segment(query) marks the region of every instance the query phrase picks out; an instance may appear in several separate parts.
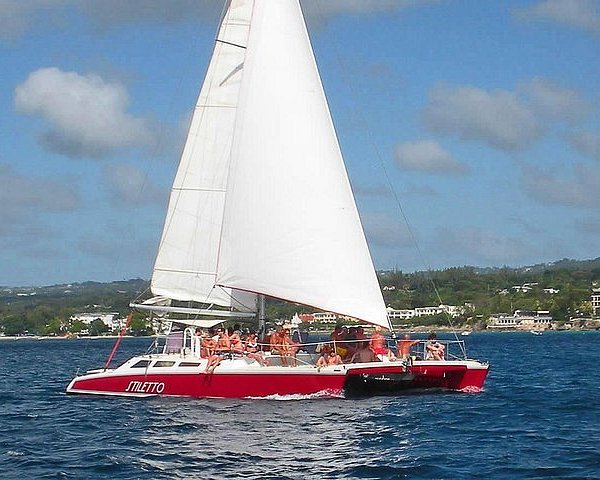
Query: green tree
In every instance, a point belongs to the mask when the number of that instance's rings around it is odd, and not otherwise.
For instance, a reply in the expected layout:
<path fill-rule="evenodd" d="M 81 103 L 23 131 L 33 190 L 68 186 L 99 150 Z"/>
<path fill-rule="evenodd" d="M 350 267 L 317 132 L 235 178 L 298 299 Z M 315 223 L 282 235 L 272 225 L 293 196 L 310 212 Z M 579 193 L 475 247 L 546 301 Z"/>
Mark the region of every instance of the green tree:
<path fill-rule="evenodd" d="M 131 332 L 134 336 L 139 336 L 148 335 L 149 329 L 145 317 L 134 316 L 130 324 L 129 328 Z"/>
<path fill-rule="evenodd" d="M 99 336 L 107 332 L 108 331 L 108 327 L 107 326 L 100 318 L 95 318 L 91 323 L 89 327 L 89 332 L 91 336 Z"/>

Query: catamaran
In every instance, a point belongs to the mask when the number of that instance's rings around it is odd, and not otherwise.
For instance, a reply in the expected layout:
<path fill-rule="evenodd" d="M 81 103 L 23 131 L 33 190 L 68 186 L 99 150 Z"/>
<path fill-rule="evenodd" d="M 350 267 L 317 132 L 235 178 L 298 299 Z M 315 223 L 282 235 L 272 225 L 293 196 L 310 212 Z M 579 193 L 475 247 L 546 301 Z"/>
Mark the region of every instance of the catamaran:
<path fill-rule="evenodd" d="M 212 371 L 195 334 L 196 328 L 210 328 L 230 319 L 254 319 L 264 329 L 266 296 L 335 313 L 390 330 L 391 326 L 359 216 L 298 0 L 231 0 L 226 3 L 209 65 L 198 99 L 170 197 L 167 214 L 151 280 L 152 298 L 132 302 L 133 309 L 166 317 L 184 327 L 170 334 L 162 352 L 135 356 L 116 368 L 110 368 L 113 350 L 105 366 L 72 379 L 66 393 L 127 396 L 266 397 L 277 395 L 363 395 L 400 392 L 412 388 L 438 388 L 458 390 L 482 389 L 489 365 L 466 357 L 462 342 L 457 341 L 462 353 L 453 357 L 447 348 L 444 359 L 427 359 L 426 352 L 395 361 L 391 355 L 380 355 L 378 361 L 316 367 L 316 354 L 299 353 L 295 367 L 285 365 L 277 355 L 266 354 L 268 362 L 258 361 L 254 356 L 233 353 L 223 356 Z"/>

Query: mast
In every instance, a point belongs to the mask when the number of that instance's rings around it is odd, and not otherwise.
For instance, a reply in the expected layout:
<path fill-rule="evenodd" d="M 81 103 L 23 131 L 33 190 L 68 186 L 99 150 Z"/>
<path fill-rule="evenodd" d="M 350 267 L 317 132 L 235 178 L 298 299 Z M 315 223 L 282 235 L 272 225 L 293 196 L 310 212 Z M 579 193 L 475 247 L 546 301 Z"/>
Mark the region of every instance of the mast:
<path fill-rule="evenodd" d="M 265 300 L 265 295 L 258 295 L 258 332 L 261 337 L 266 333 L 266 321 Z"/>

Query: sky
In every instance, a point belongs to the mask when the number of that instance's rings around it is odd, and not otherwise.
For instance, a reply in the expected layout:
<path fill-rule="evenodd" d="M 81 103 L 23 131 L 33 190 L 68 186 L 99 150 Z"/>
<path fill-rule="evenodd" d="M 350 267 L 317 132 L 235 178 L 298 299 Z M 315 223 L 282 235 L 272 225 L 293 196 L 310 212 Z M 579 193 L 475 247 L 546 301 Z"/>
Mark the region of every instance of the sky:
<path fill-rule="evenodd" d="M 522 266 L 567 258 L 584 259 L 600 257 L 600 0 L 301 0 L 315 53 L 376 269 L 409 271 L 457 266 Z M 0 0 L 0 285 L 15 286 L 149 278 L 162 228 L 167 202 L 192 111 L 211 52 L 223 2 L 211 0 Z"/>

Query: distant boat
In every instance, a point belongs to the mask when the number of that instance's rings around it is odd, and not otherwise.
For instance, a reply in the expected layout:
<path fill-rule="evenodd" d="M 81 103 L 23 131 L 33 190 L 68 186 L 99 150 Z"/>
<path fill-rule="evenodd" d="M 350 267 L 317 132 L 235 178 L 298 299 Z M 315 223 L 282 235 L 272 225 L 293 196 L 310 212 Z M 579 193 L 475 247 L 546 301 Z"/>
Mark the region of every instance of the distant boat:
<path fill-rule="evenodd" d="M 530 330 L 530 333 L 534 335 L 539 336 L 543 334 L 543 332 L 538 330 Z"/>
<path fill-rule="evenodd" d="M 461 334 L 461 336 L 468 336 L 473 332 L 469 331 L 462 331 Z"/>
<path fill-rule="evenodd" d="M 168 337 L 163 353 L 136 356 L 114 369 L 109 368 L 115 347 L 104 368 L 74 378 L 66 393 L 127 396 L 262 397 L 274 395 L 394 393 L 411 388 L 481 389 L 488 372 L 488 364 L 450 355 L 447 348 L 443 360 L 426 360 L 425 342 L 418 358 L 395 361 L 382 346 L 378 361 L 316 367 L 316 357 L 307 353 L 298 354 L 298 366 L 287 367 L 287 357 L 265 352 L 245 352 L 232 349 L 209 358 L 195 328 L 211 328 L 230 319 L 256 319 L 260 331 L 265 331 L 264 298 L 268 296 L 350 317 L 387 329 L 392 329 L 352 192 L 298 0 L 228 0 L 175 179 L 151 283 L 153 298 L 131 304 L 136 310 L 153 312 L 185 326 Z M 212 357 L 218 357 L 218 364 L 208 364 Z"/>

